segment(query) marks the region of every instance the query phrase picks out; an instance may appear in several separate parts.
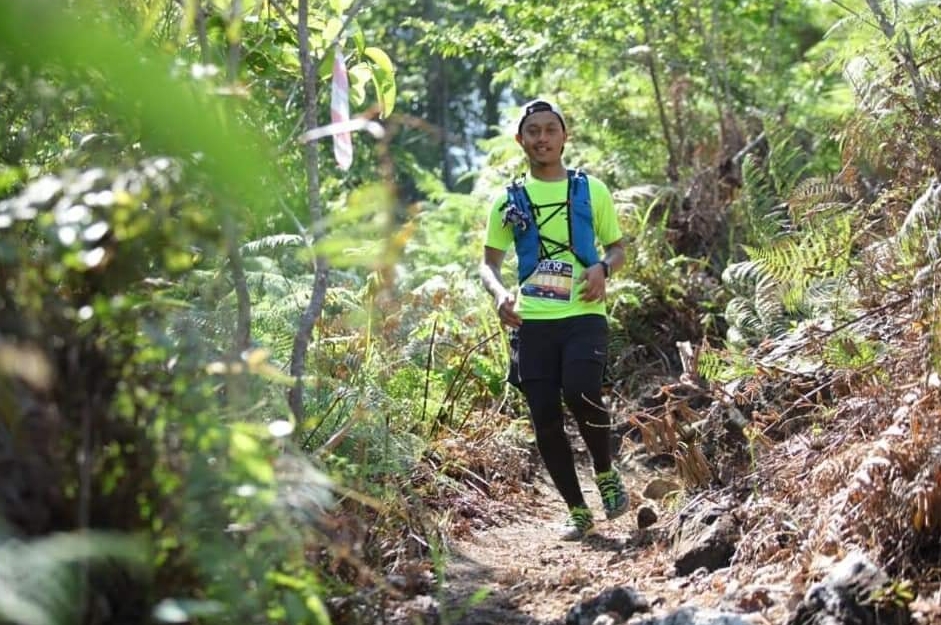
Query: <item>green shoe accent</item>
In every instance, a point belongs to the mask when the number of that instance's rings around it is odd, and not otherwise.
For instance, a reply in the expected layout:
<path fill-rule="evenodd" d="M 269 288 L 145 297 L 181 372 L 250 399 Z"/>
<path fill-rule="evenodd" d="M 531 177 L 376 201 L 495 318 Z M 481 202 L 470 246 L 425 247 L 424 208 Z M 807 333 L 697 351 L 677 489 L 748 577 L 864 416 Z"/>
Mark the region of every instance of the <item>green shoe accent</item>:
<path fill-rule="evenodd" d="M 629 504 L 629 498 L 627 494 L 622 481 L 618 473 L 613 469 L 596 475 L 596 481 L 602 501 L 606 517 L 610 520 L 618 517 L 627 512 Z"/>
<path fill-rule="evenodd" d="M 561 540 L 570 541 L 578 541 L 593 533 L 594 527 L 593 515 L 588 507 L 574 507 L 569 510 L 569 518 L 566 523 L 560 536 Z"/>

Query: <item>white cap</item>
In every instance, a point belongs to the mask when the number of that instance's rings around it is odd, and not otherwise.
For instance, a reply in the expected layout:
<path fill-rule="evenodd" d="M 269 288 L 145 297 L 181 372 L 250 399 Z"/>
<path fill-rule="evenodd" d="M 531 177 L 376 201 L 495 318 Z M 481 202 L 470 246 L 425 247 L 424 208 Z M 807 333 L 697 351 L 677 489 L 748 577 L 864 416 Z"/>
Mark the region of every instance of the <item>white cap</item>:
<path fill-rule="evenodd" d="M 522 126 L 525 120 L 531 115 L 538 112 L 542 112 L 546 111 L 551 112 L 558 117 L 564 132 L 566 129 L 566 124 L 560 108 L 553 102 L 543 99 L 533 99 L 522 106 L 518 119 L 517 126 L 517 134 L 521 134 Z"/>

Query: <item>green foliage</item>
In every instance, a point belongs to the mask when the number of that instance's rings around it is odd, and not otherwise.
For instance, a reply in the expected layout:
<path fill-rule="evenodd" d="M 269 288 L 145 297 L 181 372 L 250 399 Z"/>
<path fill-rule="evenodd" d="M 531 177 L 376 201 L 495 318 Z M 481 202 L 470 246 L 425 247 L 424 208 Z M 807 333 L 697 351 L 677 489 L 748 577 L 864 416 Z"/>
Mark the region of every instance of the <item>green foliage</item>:
<path fill-rule="evenodd" d="M 788 198 L 809 167 L 804 147 L 796 139 L 793 131 L 774 129 L 766 132 L 767 155 L 760 159 L 753 155 L 746 156 L 742 164 L 742 193 L 731 205 L 733 236 L 732 245 L 741 244 L 761 247 L 771 244 L 789 230 L 797 219 L 788 214 Z M 734 259 L 736 251 L 732 250 L 731 254 Z"/>
<path fill-rule="evenodd" d="M 850 254 L 855 236 L 850 215 L 840 214 L 831 219 L 817 223 L 811 228 L 778 238 L 773 245 L 762 248 L 744 247 L 751 260 L 730 264 L 723 272 L 723 282 L 735 295 L 726 306 L 726 316 L 730 326 L 730 338 L 734 340 L 760 339 L 784 331 L 796 315 L 839 310 L 841 298 L 849 294 L 846 278 L 850 265 Z"/>
<path fill-rule="evenodd" d="M 711 349 L 705 349 L 700 352 L 697 364 L 699 373 L 704 379 L 723 383 L 746 378 L 755 375 L 756 367 L 753 361 L 743 352 L 734 350 L 722 351 Z"/>
<path fill-rule="evenodd" d="M 220 103 L 210 106 L 196 93 L 172 78 L 163 68 L 166 59 L 130 45 L 108 27 L 88 14 L 63 11 L 59 4 L 48 0 L 30 1 L 13 0 L 0 6 L 0 60 L 15 68 L 26 67 L 39 69 L 53 67 L 65 72 L 76 81 L 92 67 L 103 87 L 89 92 L 98 107 L 140 124 L 148 132 L 145 139 L 149 149 L 181 157 L 195 157 L 194 163 L 206 173 L 220 196 L 261 206 L 265 205 L 265 184 L 278 180 L 277 172 L 269 167 L 268 146 L 262 136 L 232 121 L 233 113 Z M 75 28 L 74 18 L 87 24 L 87 28 Z M 41 47 L 33 45 L 38 39 L 48 44 Z M 171 123 L 166 112 L 173 111 Z"/>
<path fill-rule="evenodd" d="M 85 532 L 56 535 L 25 542 L 14 536 L 4 535 L 0 553 L 0 577 L 3 581 L 4 592 L 0 598 L 0 617 L 6 622 L 28 625 L 45 625 L 54 623 L 79 622 L 81 606 L 73 600 L 85 584 L 82 573 L 82 567 L 94 568 L 110 561 L 123 563 L 138 574 L 148 567 L 149 547 L 144 540 L 110 532 Z"/>
<path fill-rule="evenodd" d="M 220 251 L 228 248 L 219 228 L 233 203 L 266 210 L 283 181 L 259 134 L 238 123 L 238 111 L 159 68 L 165 57 L 133 46 L 112 31 L 108 13 L 99 22 L 82 13 L 83 29 L 73 29 L 69 13 L 48 3 L 4 5 L 0 63 L 21 73 L 46 71 L 75 82 L 90 81 L 78 98 L 112 114 L 98 128 L 112 122 L 128 137 L 142 137 L 140 147 L 127 150 L 118 134 L 96 155 L 87 134 L 69 160 L 78 167 L 109 159 L 113 166 L 46 175 L 0 204 L 1 332 L 40 354 L 36 358 L 54 373 L 27 378 L 51 392 L 2 403 L 3 420 L 19 432 L 48 429 L 37 454 L 48 454 L 48 469 L 63 471 L 58 478 L 27 474 L 23 479 L 43 482 L 53 501 L 36 501 L 37 506 L 89 507 L 77 523 L 144 533 L 155 545 L 133 590 L 102 599 L 116 611 L 131 605 L 138 614 L 127 621 L 148 621 L 152 598 L 164 599 L 156 608 L 157 617 L 249 622 L 266 613 L 270 622 L 328 622 L 321 598 L 328 584 L 307 563 L 304 550 L 322 539 L 310 529 L 332 503 L 330 484 L 309 462 L 293 455 L 283 437 L 298 425 L 286 421 L 283 394 L 287 378 L 260 349 L 229 357 L 235 308 Z M 244 247 L 247 285 L 259 298 L 282 299 L 288 290 L 310 292 L 279 272 L 298 236 L 258 238 Z M 56 436 L 56 414 L 88 415 L 95 439 L 85 444 L 75 428 Z M 109 576 L 122 575 L 119 561 L 86 592 L 79 584 L 64 589 L 76 610 L 84 610 L 82 598 L 109 588 Z M 31 166 L 64 163 L 66 158 L 44 158 L 24 131 L 24 145 L 13 162 Z M 375 49 L 365 53 L 386 72 L 379 84 L 391 100 L 391 65 Z M 27 523 L 46 516 L 34 510 L 4 510 L 5 515 Z M 4 197 L 27 176 L 5 167 Z M 27 376 L 5 365 L 0 370 L 0 389 L 9 389 L 11 376 Z M 278 337 L 290 335 L 296 315 L 282 313 Z M 44 419 L 18 413 L 19 406 L 40 405 Z M 47 591 L 58 602 L 57 572 L 49 571 Z M 54 42 L 40 51 L 26 42 L 47 36 Z M 121 544 L 116 540 L 95 547 L 102 557 Z M 61 459 L 86 458 L 83 474 Z M 176 158 L 146 156 L 154 149 L 170 151 Z M 353 217 L 361 222 L 378 214 L 361 211 Z M 18 94 L 4 81 L 3 96 Z M 25 440 L 4 441 L 26 448 Z M 160 580 L 153 594 L 146 588 Z"/>
<path fill-rule="evenodd" d="M 722 272 L 723 282 L 733 295 L 726 306 L 725 315 L 729 325 L 728 338 L 733 344 L 782 334 L 799 315 L 839 312 L 852 292 L 847 282 L 854 242 L 859 234 L 855 230 L 856 218 L 849 209 L 853 191 L 844 183 L 806 176 L 811 166 L 794 132 L 781 129 L 768 131 L 768 150 L 763 159 L 748 155 L 743 164 L 743 191 L 732 205 L 733 240 L 749 259 L 729 263 Z"/>
<path fill-rule="evenodd" d="M 941 108 L 941 90 L 929 78 L 931 71 L 925 59 L 935 59 L 941 47 L 941 40 L 937 33 L 941 16 L 922 2 L 898 4 L 890 16 L 880 2 L 847 8 L 846 13 L 827 33 L 831 62 L 840 68 L 854 96 L 857 112 L 844 129 L 844 154 L 848 154 L 856 165 L 868 174 L 887 178 L 917 162 L 928 162 L 935 171 L 941 163 L 941 155 L 936 118 Z"/>
<path fill-rule="evenodd" d="M 930 165 L 939 100 L 931 67 L 919 65 L 922 93 L 898 63 L 906 37 L 916 60 L 932 59 L 941 51 L 935 14 L 901 10 L 898 38 L 888 39 L 870 27 L 866 6 L 824 35 L 837 8 L 821 3 L 652 0 L 644 3 L 478 0 L 467 2 L 373 1 L 347 23 L 350 0 L 314 3 L 310 23 L 318 73 L 317 118 L 326 120 L 335 39 L 350 68 L 352 106 L 382 117 L 387 134 L 374 144 L 357 138 L 355 166 L 344 174 L 331 163 L 329 140 L 317 146 L 325 222 L 310 225 L 304 149 L 295 139 L 304 126 L 293 8 L 264 2 L 211 2 L 202 22 L 193 2 L 79 2 L 74 12 L 55 3 L 15 1 L 0 6 L 0 119 L 9 136 L 0 147 L 0 330 L 0 366 L 0 417 L 31 433 L 15 440 L 62 473 L 32 475 L 57 491 L 48 509 L 73 511 L 90 488 L 93 518 L 148 537 L 154 551 L 145 557 L 159 617 L 215 622 L 327 622 L 322 596 L 350 591 L 351 577 L 324 514 L 332 505 L 331 489 L 357 489 L 383 504 L 356 510 L 373 524 L 357 538 L 372 566 L 387 564 L 401 537 L 435 532 L 415 498 L 456 488 L 453 457 L 416 493 L 409 488 L 440 436 L 460 436 L 472 416 L 505 404 L 507 343 L 475 274 L 490 197 L 526 165 L 511 135 L 492 136 L 514 114 L 516 101 L 540 93 L 561 100 L 570 128 L 566 159 L 611 183 L 628 243 L 628 263 L 611 283 L 612 352 L 624 358 L 644 347 L 668 370 L 675 340 L 699 338 L 710 316 L 743 342 L 783 331 L 800 316 L 824 314 L 837 319 L 849 305 L 851 254 L 862 230 L 854 206 L 868 185 Z M 288 420 L 284 399 L 297 321 L 310 295 L 315 254 L 329 257 L 330 283 L 306 358 L 303 419 Z M 884 348 L 863 337 L 841 333 L 828 343 L 824 359 L 832 366 L 870 367 Z M 706 349 L 698 360 L 701 375 L 718 382 L 749 376 L 754 367 L 740 352 Z M 718 241 L 708 259 L 677 253 L 688 215 L 708 222 Z M 251 348 L 237 355 L 233 343 L 240 312 L 238 258 L 250 303 Z M 59 415 L 93 415 L 94 447 L 85 456 L 78 426 L 57 421 Z M 833 124 L 847 114 L 854 95 L 860 112 L 836 143 Z M 85 477 L 73 465 L 79 456 L 98 459 Z M 121 544 L 104 542 L 94 550 L 105 555 Z M 712 192 L 693 197 L 691 179 Z M 746 156 L 738 151 L 765 133 Z M 29 394 L 5 400 L 23 384 Z"/>
<path fill-rule="evenodd" d="M 827 366 L 834 368 L 841 368 L 858 370 L 873 366 L 877 360 L 885 351 L 885 346 L 879 341 L 871 340 L 861 336 L 856 336 L 848 332 L 842 332 L 830 336 L 824 348 L 823 359 Z"/>

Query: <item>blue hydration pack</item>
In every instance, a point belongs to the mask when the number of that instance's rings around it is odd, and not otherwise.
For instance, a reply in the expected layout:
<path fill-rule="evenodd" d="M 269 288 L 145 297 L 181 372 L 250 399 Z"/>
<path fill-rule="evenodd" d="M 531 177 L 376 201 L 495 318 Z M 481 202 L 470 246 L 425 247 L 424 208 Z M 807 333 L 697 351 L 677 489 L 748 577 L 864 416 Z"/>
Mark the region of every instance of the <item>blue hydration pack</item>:
<path fill-rule="evenodd" d="M 513 224 L 515 248 L 518 259 L 518 279 L 521 284 L 535 271 L 540 260 L 548 259 L 563 251 L 571 251 L 582 266 L 587 268 L 599 262 L 595 239 L 587 175 L 581 170 L 568 169 L 568 193 L 566 202 L 534 207 L 522 183 L 519 179 L 507 186 L 507 204 L 503 219 L 504 225 Z M 539 234 L 539 225 L 545 223 L 563 208 L 567 210 L 568 242 L 559 242 Z M 554 209 L 546 215 L 536 214 L 539 209 Z"/>

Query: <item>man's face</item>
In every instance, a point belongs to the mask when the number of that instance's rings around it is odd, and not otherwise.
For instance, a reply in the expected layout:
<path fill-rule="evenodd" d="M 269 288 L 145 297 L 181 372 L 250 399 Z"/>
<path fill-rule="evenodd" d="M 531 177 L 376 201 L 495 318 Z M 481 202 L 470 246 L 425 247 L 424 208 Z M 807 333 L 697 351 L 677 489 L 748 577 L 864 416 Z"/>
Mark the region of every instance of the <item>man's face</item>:
<path fill-rule="evenodd" d="M 558 117 L 552 111 L 540 111 L 528 116 L 523 123 L 520 132 L 516 137 L 516 141 L 520 144 L 531 163 L 539 165 L 553 165 L 561 161 L 562 150 L 567 136 Z"/>

